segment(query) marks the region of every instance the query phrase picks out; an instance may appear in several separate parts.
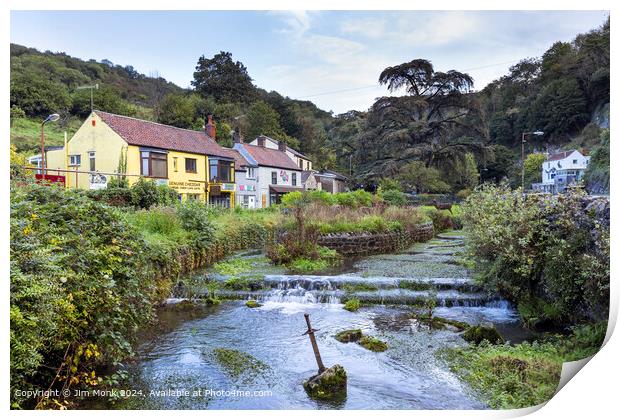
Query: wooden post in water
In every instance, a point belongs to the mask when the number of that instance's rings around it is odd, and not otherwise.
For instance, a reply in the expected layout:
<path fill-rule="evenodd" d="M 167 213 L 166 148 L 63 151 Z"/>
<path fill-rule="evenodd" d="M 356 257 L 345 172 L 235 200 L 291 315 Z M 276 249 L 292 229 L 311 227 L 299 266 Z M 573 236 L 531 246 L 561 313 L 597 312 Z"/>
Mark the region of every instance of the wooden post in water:
<path fill-rule="evenodd" d="M 314 332 L 318 330 L 312 328 L 310 323 L 309 314 L 304 314 L 308 329 L 303 335 L 308 335 L 310 339 L 311 343 L 318 366 L 318 372 L 319 374 L 323 373 L 326 369 L 322 361 L 314 334 Z"/>

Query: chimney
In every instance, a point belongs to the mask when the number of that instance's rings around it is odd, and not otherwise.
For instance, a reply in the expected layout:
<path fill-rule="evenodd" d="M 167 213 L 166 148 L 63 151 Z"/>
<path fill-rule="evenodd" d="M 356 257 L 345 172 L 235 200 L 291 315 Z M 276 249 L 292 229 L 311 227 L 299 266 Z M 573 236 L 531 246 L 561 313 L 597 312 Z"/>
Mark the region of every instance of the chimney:
<path fill-rule="evenodd" d="M 216 129 L 214 124 L 213 123 L 212 118 L 212 114 L 208 114 L 207 117 L 207 122 L 205 126 L 205 133 L 210 137 L 215 140 L 216 136 Z"/>
<path fill-rule="evenodd" d="M 257 143 L 259 147 L 265 147 L 265 140 L 266 140 L 265 136 L 262 136 L 262 135 L 257 138 Z"/>
<path fill-rule="evenodd" d="M 278 150 L 282 152 L 286 152 L 287 148 L 286 143 L 285 143 L 282 141 L 278 141 Z"/>
<path fill-rule="evenodd" d="M 237 144 L 241 144 L 245 142 L 243 142 L 243 137 L 240 135 L 239 128 L 236 128 L 233 133 L 233 143 Z"/>

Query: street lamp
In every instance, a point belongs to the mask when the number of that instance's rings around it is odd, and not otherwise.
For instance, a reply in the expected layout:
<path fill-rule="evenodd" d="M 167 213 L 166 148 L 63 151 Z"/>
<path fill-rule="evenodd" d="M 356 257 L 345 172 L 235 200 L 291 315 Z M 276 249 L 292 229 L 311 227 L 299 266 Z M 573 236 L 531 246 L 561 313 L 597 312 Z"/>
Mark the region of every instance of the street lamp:
<path fill-rule="evenodd" d="M 527 134 L 528 135 L 531 135 L 540 136 L 544 135 L 544 132 L 540 131 L 534 131 L 532 132 L 523 132 L 522 135 L 521 151 L 522 165 L 522 171 L 521 175 L 522 185 L 522 189 L 523 193 L 525 190 L 524 186 L 525 166 L 524 146 L 526 142 L 525 138 Z"/>
<path fill-rule="evenodd" d="M 44 140 L 44 127 L 47 122 L 52 122 L 56 121 L 60 118 L 59 114 L 55 113 L 50 115 L 41 123 L 41 173 L 44 177 L 45 173 L 45 161 Z"/>

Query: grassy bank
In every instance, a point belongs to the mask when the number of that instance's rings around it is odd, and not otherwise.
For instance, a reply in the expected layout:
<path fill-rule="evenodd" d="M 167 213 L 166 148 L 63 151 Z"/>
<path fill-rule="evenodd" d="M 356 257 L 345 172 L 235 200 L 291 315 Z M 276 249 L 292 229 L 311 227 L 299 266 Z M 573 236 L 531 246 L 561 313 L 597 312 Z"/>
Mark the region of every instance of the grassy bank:
<path fill-rule="evenodd" d="M 485 343 L 478 346 L 473 345 L 463 348 L 455 348 L 444 351 L 444 355 L 448 361 L 452 370 L 473 388 L 491 408 L 498 409 L 522 408 L 537 405 L 547 401 L 553 396 L 558 386 L 563 362 L 577 360 L 593 355 L 600 349 L 606 332 L 606 322 L 574 328 L 569 336 L 552 336 L 543 341 L 530 343 L 525 342 L 514 346 L 509 344 L 493 345 Z"/>

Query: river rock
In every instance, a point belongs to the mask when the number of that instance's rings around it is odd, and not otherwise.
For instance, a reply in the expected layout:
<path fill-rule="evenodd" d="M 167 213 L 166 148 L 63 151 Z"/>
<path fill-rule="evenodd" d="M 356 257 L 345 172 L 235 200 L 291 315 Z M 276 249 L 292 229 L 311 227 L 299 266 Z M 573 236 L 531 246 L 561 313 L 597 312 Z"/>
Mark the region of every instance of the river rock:
<path fill-rule="evenodd" d="M 358 341 L 362 338 L 362 331 L 359 329 L 352 329 L 350 330 L 345 330 L 340 332 L 335 335 L 335 339 L 343 343 L 357 342 Z"/>
<path fill-rule="evenodd" d="M 303 383 L 303 386 L 309 396 L 314 399 L 325 400 L 337 400 L 346 398 L 347 392 L 347 374 L 344 368 L 340 365 L 334 365 L 323 372 L 314 376 L 313 376 Z"/>
<path fill-rule="evenodd" d="M 255 300 L 249 300 L 245 302 L 245 305 L 249 308 L 256 308 L 262 306 Z"/>
<path fill-rule="evenodd" d="M 486 340 L 492 344 L 500 344 L 505 343 L 503 339 L 496 329 L 492 324 L 480 324 L 482 325 L 473 326 L 469 327 L 462 335 L 463 339 L 476 345 L 480 344 L 484 340 Z"/>
<path fill-rule="evenodd" d="M 365 335 L 359 340 L 358 344 L 370 351 L 377 352 L 382 352 L 386 351 L 388 347 L 386 342 L 384 342 L 372 336 Z"/>

